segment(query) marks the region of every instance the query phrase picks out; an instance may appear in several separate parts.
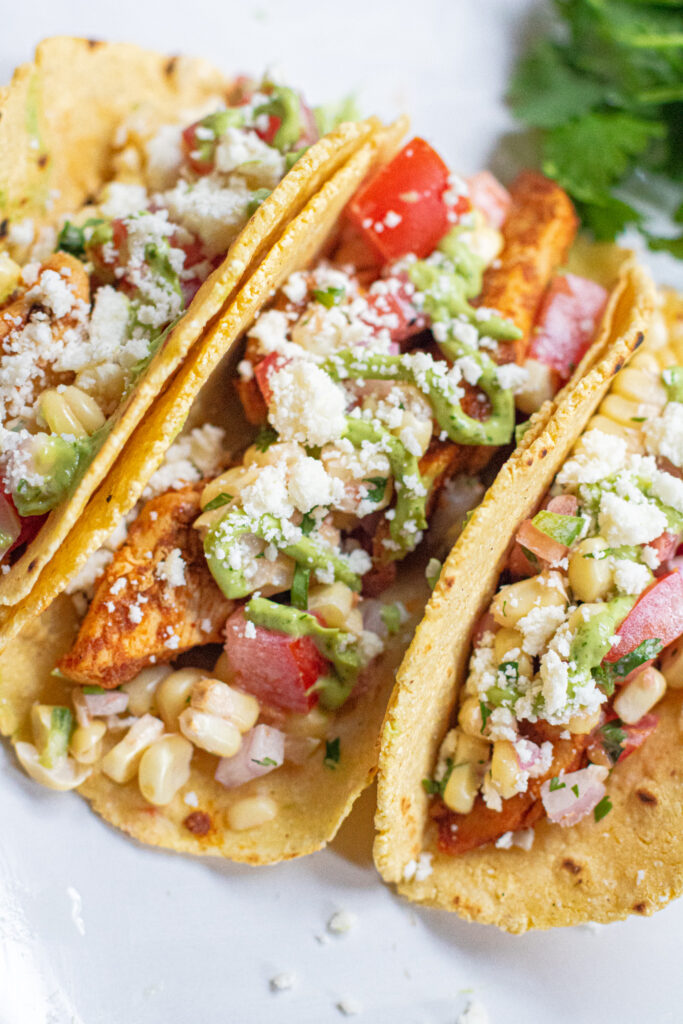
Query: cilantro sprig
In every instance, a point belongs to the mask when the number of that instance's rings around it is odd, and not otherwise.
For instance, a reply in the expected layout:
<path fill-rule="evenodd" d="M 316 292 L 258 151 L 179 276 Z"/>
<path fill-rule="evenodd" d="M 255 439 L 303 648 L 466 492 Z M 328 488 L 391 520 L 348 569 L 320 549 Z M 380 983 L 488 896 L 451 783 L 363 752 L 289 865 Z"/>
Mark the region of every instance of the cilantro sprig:
<path fill-rule="evenodd" d="M 545 174 L 557 180 L 570 194 L 586 227 L 599 239 L 611 240 L 629 225 L 639 229 L 652 250 L 663 250 L 683 259 L 683 236 L 674 226 L 683 222 L 683 148 L 680 129 L 683 108 L 682 0 L 555 0 L 556 17 L 551 36 L 538 41 L 519 63 L 507 97 L 517 118 L 534 131 L 539 143 L 539 162 Z M 632 178 L 635 170 L 667 180 L 672 201 L 672 224 L 665 236 L 653 236 L 644 220 L 643 207 L 636 197 L 643 192 L 643 180 Z"/>

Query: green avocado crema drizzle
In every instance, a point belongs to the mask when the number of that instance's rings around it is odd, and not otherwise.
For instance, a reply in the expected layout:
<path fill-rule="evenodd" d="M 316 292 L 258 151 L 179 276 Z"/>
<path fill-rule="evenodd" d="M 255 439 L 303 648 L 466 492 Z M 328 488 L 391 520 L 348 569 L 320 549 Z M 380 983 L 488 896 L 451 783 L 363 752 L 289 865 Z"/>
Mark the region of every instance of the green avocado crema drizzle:
<path fill-rule="evenodd" d="M 21 517 L 46 514 L 75 489 L 111 429 L 112 422 L 108 421 L 89 437 L 68 440 L 60 435 L 48 435 L 34 442 L 32 461 L 34 472 L 42 478 L 42 483 L 30 483 L 25 479 L 20 480 L 12 496 L 18 513 Z"/>
<path fill-rule="evenodd" d="M 349 439 L 354 446 L 360 448 L 364 442 L 379 443 L 390 464 L 392 474 L 396 482 L 397 495 L 394 518 L 390 522 L 390 535 L 397 547 L 391 554 L 391 558 L 398 558 L 416 546 L 418 531 L 426 529 L 427 524 L 425 506 L 428 489 L 422 481 L 417 458 L 407 451 L 406 447 L 388 430 L 374 423 L 348 416 L 346 428 L 342 436 Z M 415 523 L 415 528 L 411 533 L 404 529 L 407 522 Z"/>
<path fill-rule="evenodd" d="M 245 618 L 257 626 L 285 633 L 295 637 L 310 637 L 320 652 L 334 667 L 336 675 L 320 677 L 309 692 L 318 692 L 321 705 L 333 711 L 345 702 L 354 686 L 363 663 L 356 636 L 339 628 L 323 626 L 313 614 L 263 598 L 252 598 L 244 607 Z"/>
<path fill-rule="evenodd" d="M 256 519 L 239 510 L 231 510 L 208 531 L 204 541 L 204 548 L 209 568 L 219 587 L 230 600 L 247 596 L 252 588 L 241 568 L 233 568 L 230 564 L 229 549 L 244 535 L 251 534 L 275 545 L 298 564 L 311 569 L 327 569 L 331 566 L 336 580 L 343 582 L 353 590 L 358 591 L 361 586 L 360 577 L 351 570 L 347 561 L 338 555 L 330 546 L 311 537 L 302 535 L 294 540 L 288 540 L 284 533 L 282 524 L 278 518 L 267 513 Z"/>
<path fill-rule="evenodd" d="M 607 603 L 604 607 L 579 626 L 571 643 L 569 659 L 574 665 L 570 675 L 577 677 L 589 673 L 600 665 L 612 645 L 611 640 L 618 626 L 624 619 L 635 603 L 637 597 L 630 595 L 618 596 Z"/>

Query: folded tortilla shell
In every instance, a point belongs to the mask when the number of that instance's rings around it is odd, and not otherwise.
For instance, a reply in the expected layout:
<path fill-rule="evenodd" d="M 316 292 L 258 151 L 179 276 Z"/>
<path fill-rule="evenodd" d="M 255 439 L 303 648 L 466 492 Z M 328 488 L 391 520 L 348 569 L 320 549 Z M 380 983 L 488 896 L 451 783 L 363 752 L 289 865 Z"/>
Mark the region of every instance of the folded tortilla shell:
<path fill-rule="evenodd" d="M 439 852 L 422 780 L 432 774 L 442 739 L 449 728 L 462 679 L 466 673 L 473 627 L 488 607 L 517 527 L 537 506 L 617 373 L 647 332 L 655 302 L 654 288 L 646 272 L 627 260 L 607 308 L 601 354 L 587 374 L 566 388 L 545 426 L 530 432 L 503 468 L 449 556 L 420 626 L 401 666 L 384 725 L 380 761 L 374 861 L 385 880 L 397 884 L 400 893 L 417 902 L 454 911 L 467 918 L 516 932 L 593 920 L 607 922 L 633 913 L 650 914 L 683 890 L 683 838 L 680 827 L 683 754 L 678 734 L 679 699 L 671 694 L 662 704 L 658 741 L 638 749 L 610 780 L 609 793 L 615 808 L 597 825 L 590 818 L 566 830 L 545 821 L 536 826 L 532 850 L 482 848 L 454 858 Z M 424 852 L 431 854 L 431 873 L 406 880 L 406 867 Z"/>
<path fill-rule="evenodd" d="M 34 62 L 18 68 L 10 85 L 0 91 L 0 221 L 5 235 L 10 221 L 30 216 L 39 224 L 55 221 L 59 214 L 75 211 L 112 176 L 111 151 L 113 135 L 123 119 L 141 106 L 154 124 L 177 119 L 183 112 L 225 91 L 230 82 L 203 61 L 166 57 L 131 46 L 60 37 L 39 44 Z M 336 170 L 377 128 L 377 122 L 370 120 L 345 124 L 309 148 L 261 205 L 232 244 L 223 262 L 204 282 L 176 327 L 171 331 L 138 383 L 114 415 L 112 428 L 75 490 L 52 513 L 24 554 L 0 580 L 0 605 L 14 605 L 32 589 L 43 568 L 50 562 L 133 431 L 212 320 L 225 311 L 249 275 L 253 272 L 289 223 Z M 223 331 L 215 340 L 227 349 L 236 336 Z"/>

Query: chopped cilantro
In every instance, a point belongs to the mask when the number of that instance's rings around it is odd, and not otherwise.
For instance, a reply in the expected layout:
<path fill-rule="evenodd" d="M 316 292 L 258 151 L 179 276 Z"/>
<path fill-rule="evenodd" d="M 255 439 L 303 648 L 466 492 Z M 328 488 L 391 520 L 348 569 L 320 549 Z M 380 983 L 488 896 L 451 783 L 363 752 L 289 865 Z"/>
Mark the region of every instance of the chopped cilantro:
<path fill-rule="evenodd" d="M 80 259 L 84 258 L 85 254 L 85 239 L 84 230 L 67 220 L 64 224 L 57 238 L 57 251 L 64 251 Z"/>
<path fill-rule="evenodd" d="M 617 718 L 604 724 L 599 728 L 602 735 L 602 745 L 612 764 L 616 763 L 623 751 L 624 742 L 628 736 L 623 728 L 621 720 Z"/>
<path fill-rule="evenodd" d="M 683 236 L 672 228 L 654 236 L 647 228 L 643 190 L 648 188 L 662 215 L 672 213 L 667 207 L 681 202 L 681 144 L 680 123 L 683 95 L 683 57 L 680 0 L 570 0 L 556 0 L 555 21 L 546 37 L 535 41 L 516 69 L 507 98 L 515 114 L 532 132 L 539 149 L 539 162 L 545 173 L 557 180 L 571 195 L 587 228 L 599 239 L 611 240 L 630 224 L 640 230 L 650 247 L 683 259 Z M 662 196 L 673 195 L 673 204 Z M 678 210 L 670 216 L 676 222 Z"/>
<path fill-rule="evenodd" d="M 663 646 L 662 640 L 656 638 L 643 641 L 631 652 L 613 663 L 605 662 L 593 669 L 593 676 L 605 694 L 609 696 L 614 692 L 615 682 L 624 678 L 645 662 L 652 660 L 659 654 Z"/>
<path fill-rule="evenodd" d="M 317 302 L 329 309 L 341 303 L 345 296 L 345 288 L 341 287 L 331 287 L 323 290 L 319 289 L 313 289 L 313 296 Z"/>
<path fill-rule="evenodd" d="M 446 758 L 446 769 L 441 779 L 437 780 L 432 778 L 426 778 L 422 780 L 422 785 L 425 791 L 429 795 L 436 795 L 443 796 L 446 786 L 455 766 L 455 764 L 452 758 Z"/>
<path fill-rule="evenodd" d="M 297 563 L 295 567 L 291 589 L 291 600 L 294 607 L 301 610 L 306 610 L 308 606 L 308 597 L 311 568 Z"/>
<path fill-rule="evenodd" d="M 210 511 L 229 503 L 234 497 L 226 492 L 222 492 L 205 505 L 202 511 Z"/>
<path fill-rule="evenodd" d="M 574 794 L 577 799 L 578 799 L 579 795 L 579 788 L 578 784 L 574 784 L 573 786 L 572 784 L 571 790 Z"/>
<path fill-rule="evenodd" d="M 606 794 L 595 807 L 594 810 L 594 818 L 596 822 L 601 821 L 611 810 L 613 806 L 609 798 Z"/>
<path fill-rule="evenodd" d="M 387 478 L 378 476 L 371 478 L 366 478 L 363 482 L 370 485 L 367 496 L 368 500 L 374 503 L 379 503 L 383 498 L 386 490 L 387 482 Z"/>
<path fill-rule="evenodd" d="M 312 514 L 313 509 L 303 515 L 300 528 L 304 536 L 309 536 L 315 527 L 316 523 L 315 517 Z"/>
<path fill-rule="evenodd" d="M 82 686 L 82 692 L 87 695 L 104 694 L 110 692 L 100 686 L 90 684 Z"/>
<path fill-rule="evenodd" d="M 254 443 L 258 451 L 263 452 L 267 451 L 271 445 L 275 443 L 278 439 L 278 434 L 274 429 L 268 426 L 263 426 L 259 431 L 254 441 Z"/>
<path fill-rule="evenodd" d="M 630 421 L 632 422 L 641 423 L 646 421 L 646 417 L 630 417 Z"/>
<path fill-rule="evenodd" d="M 490 708 L 482 701 L 480 701 L 479 704 L 482 720 L 482 726 L 480 732 L 483 733 L 486 727 L 487 721 L 490 716 L 492 712 Z"/>
<path fill-rule="evenodd" d="M 272 758 L 267 756 L 260 760 L 251 758 L 251 761 L 256 764 L 260 766 L 267 767 L 274 767 L 278 765 L 278 762 Z"/>
<path fill-rule="evenodd" d="M 386 604 L 381 607 L 380 614 L 382 621 L 386 627 L 389 634 L 393 635 L 397 634 L 400 628 L 402 620 L 401 609 L 397 604 Z"/>
<path fill-rule="evenodd" d="M 555 776 L 550 781 L 549 790 L 552 792 L 566 788 L 566 783 L 559 781 L 559 777 Z"/>
<path fill-rule="evenodd" d="M 662 379 L 667 391 L 668 401 L 683 402 L 683 366 L 671 366 L 662 371 Z"/>
<path fill-rule="evenodd" d="M 340 760 L 340 737 L 336 737 L 334 740 L 326 741 L 325 748 L 324 764 L 328 769 L 335 770 Z"/>

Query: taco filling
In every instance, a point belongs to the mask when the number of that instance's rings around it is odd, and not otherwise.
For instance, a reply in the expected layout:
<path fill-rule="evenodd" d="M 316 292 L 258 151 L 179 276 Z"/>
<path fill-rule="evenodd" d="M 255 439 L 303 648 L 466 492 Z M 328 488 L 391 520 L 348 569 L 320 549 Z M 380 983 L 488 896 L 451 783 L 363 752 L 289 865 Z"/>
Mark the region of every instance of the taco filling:
<path fill-rule="evenodd" d="M 537 174 L 524 174 L 508 192 L 486 173 L 466 183 L 454 177 L 428 143 L 415 138 L 355 195 L 329 259 L 291 276 L 250 330 L 235 382 L 247 420 L 259 431 L 236 461 L 222 447 L 222 432 L 208 423 L 178 440 L 150 484 L 151 499 L 133 512 L 125 540 L 113 539 L 69 589 L 79 601 L 98 570 L 101 575 L 72 648 L 60 660 L 56 669 L 72 686 L 69 706 L 35 705 L 33 743 L 17 743 L 18 758 L 33 777 L 57 788 L 71 788 L 99 770 L 117 783 L 136 782 L 145 801 L 166 807 L 184 786 L 197 756 L 222 786 L 234 791 L 289 764 L 320 758 L 332 771 L 343 756 L 334 717 L 373 690 L 377 661 L 401 631 L 407 609 L 387 596 L 403 561 L 412 557 L 440 510 L 454 529 L 484 490 L 471 478 L 516 431 L 515 391 L 528 414 L 569 375 L 593 337 L 607 294 L 591 281 L 557 273 L 577 228 L 571 206 L 560 188 Z M 237 831 L 272 821 L 280 810 L 266 792 L 252 788 L 229 808 L 229 825 Z M 566 344 L 561 361 L 545 362 L 542 342 L 561 323 Z"/>
<path fill-rule="evenodd" d="M 433 797 L 432 816 L 438 823 L 440 851 L 454 856 L 491 842 L 502 848 L 533 843 L 532 826 L 543 818 L 566 828 L 587 817 L 599 822 L 610 812 L 609 777 L 643 742 L 657 743 L 658 707 L 668 688 L 683 687 L 683 585 L 679 554 L 683 531 L 683 379 L 681 339 L 653 329 L 643 347 L 622 370 L 534 516 L 518 528 L 498 592 L 476 630 L 469 670 L 457 709 L 457 724 L 445 736 L 433 777 L 423 783 Z"/>
<path fill-rule="evenodd" d="M 38 233 L 30 219 L 9 225 L 7 252 L 0 257 L 0 500 L 0 566 L 5 574 L 40 530 L 48 513 L 72 494 L 135 385 L 205 279 L 222 262 L 229 247 L 254 211 L 319 134 L 313 112 L 292 89 L 269 82 L 238 81 L 228 96 L 191 123 L 166 124 L 148 131 L 143 118 L 134 114 L 114 139 L 116 176 L 88 206 L 64 220 L 59 230 L 44 226 Z"/>

